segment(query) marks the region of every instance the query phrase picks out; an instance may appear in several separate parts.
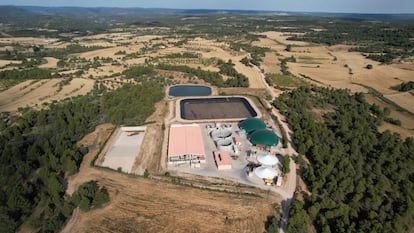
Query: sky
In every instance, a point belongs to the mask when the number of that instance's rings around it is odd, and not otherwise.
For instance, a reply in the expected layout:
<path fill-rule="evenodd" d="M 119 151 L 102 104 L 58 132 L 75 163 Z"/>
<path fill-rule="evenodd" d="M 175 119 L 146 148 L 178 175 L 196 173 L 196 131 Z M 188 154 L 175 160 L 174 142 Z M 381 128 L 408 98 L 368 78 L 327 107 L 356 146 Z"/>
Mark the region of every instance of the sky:
<path fill-rule="evenodd" d="M 0 0 L 0 5 L 19 5 L 42 6 L 67 6 L 90 7 L 132 7 L 155 8 L 193 9 L 224 9 L 247 10 L 261 10 L 284 11 L 319 12 L 363 13 L 414 13 L 414 0 Z"/>

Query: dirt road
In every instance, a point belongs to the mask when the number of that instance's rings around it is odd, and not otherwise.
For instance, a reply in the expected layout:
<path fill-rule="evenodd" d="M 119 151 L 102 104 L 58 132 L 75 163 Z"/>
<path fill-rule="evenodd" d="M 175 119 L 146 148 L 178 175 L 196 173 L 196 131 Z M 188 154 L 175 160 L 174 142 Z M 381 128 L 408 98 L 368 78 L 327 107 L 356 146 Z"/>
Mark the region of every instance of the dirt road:
<path fill-rule="evenodd" d="M 283 188 L 274 190 L 283 197 L 282 205 L 282 216 L 280 228 L 280 233 L 284 233 L 287 227 L 287 223 L 289 214 L 289 208 L 293 198 L 296 188 L 296 165 L 294 161 L 294 157 L 298 154 L 293 147 L 293 143 L 292 139 L 293 133 L 289 127 L 284 116 L 280 113 L 278 109 L 269 104 L 280 94 L 275 92 L 273 88 L 269 86 L 265 80 L 265 76 L 260 70 L 256 65 L 255 68 L 261 73 L 262 81 L 268 90 L 270 95 L 272 96 L 272 101 L 269 102 L 267 107 L 271 108 L 273 115 L 277 116 L 279 122 L 282 126 L 287 135 L 288 141 L 288 148 L 283 149 L 284 155 L 290 155 L 290 165 L 289 163 L 290 171 L 286 179 L 286 184 Z"/>

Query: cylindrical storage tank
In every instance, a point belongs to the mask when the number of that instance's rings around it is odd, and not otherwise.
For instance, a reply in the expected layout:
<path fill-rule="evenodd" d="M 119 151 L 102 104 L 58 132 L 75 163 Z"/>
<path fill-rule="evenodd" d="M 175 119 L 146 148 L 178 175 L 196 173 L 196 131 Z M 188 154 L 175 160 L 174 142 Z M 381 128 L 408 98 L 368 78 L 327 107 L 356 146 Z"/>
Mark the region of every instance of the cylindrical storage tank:
<path fill-rule="evenodd" d="M 216 129 L 211 132 L 211 135 L 214 141 L 215 141 L 228 138 L 229 136 L 230 138 L 232 134 L 231 130 L 227 129 L 219 128 Z"/>
<path fill-rule="evenodd" d="M 221 139 L 216 142 L 217 146 L 218 149 L 221 150 L 231 152 L 233 151 L 233 143 L 231 139 L 231 138 L 229 139 Z"/>

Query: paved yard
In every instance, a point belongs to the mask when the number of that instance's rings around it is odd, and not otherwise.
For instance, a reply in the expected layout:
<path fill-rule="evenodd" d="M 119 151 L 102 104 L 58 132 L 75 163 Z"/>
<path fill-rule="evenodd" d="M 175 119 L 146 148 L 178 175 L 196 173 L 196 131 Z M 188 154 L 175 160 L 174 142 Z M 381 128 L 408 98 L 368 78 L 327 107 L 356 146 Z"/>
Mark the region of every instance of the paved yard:
<path fill-rule="evenodd" d="M 104 160 L 101 166 L 111 168 L 116 170 L 120 168 L 124 172 L 130 173 L 136 157 L 139 153 L 141 146 L 143 140 L 146 132 L 146 127 L 132 127 L 134 128 L 126 127 L 122 127 L 118 132 L 104 158 Z"/>

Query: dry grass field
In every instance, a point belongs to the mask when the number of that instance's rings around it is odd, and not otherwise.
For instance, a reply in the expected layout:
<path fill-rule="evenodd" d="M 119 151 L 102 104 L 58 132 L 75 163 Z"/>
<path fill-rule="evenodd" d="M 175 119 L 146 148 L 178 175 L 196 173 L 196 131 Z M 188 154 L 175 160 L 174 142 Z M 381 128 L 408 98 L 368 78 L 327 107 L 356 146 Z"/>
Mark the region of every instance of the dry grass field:
<path fill-rule="evenodd" d="M 7 65 L 12 64 L 21 64 L 21 61 L 9 60 L 0 60 L 0 68 L 1 68 Z"/>
<path fill-rule="evenodd" d="M 414 113 L 414 96 L 409 93 L 400 93 L 394 88 L 402 82 L 414 80 L 414 65 L 410 63 L 387 65 L 383 65 L 367 59 L 359 53 L 347 51 L 350 47 L 345 45 L 327 46 L 320 46 L 300 41 L 291 41 L 286 39 L 293 34 L 274 31 L 259 33 L 267 37 L 253 42 L 253 45 L 266 47 L 270 49 L 266 54 L 260 67 L 247 67 L 239 61 L 248 55 L 244 52 L 236 52 L 231 50 L 228 43 L 211 40 L 199 37 L 190 40 L 184 45 L 179 47 L 153 48 L 147 53 L 135 58 L 124 59 L 125 55 L 121 54 L 115 55 L 118 51 L 124 51 L 129 54 L 138 52 L 146 46 L 150 47 L 156 44 L 172 44 L 180 39 L 167 37 L 168 28 L 136 29 L 131 28 L 126 31 L 120 30 L 112 30 L 115 32 L 73 38 L 73 41 L 85 46 L 102 46 L 107 48 L 72 55 L 91 60 L 97 57 L 103 58 L 110 57 L 120 63 L 119 65 L 105 63 L 100 67 L 85 71 L 82 77 L 87 78 L 101 79 L 121 72 L 128 66 L 142 64 L 149 58 L 161 57 L 170 54 L 188 52 L 201 54 L 201 59 L 219 58 L 225 61 L 231 59 L 235 65 L 235 69 L 249 78 L 250 88 L 266 88 L 263 78 L 265 73 L 280 73 L 280 59 L 292 56 L 296 57 L 296 62 L 287 64 L 290 72 L 299 77 L 308 77 L 308 81 L 322 85 L 338 88 L 346 88 L 354 92 L 368 92 L 360 84 L 372 87 L 394 102 Z M 93 87 L 93 82 L 83 78 L 83 84 L 76 85 L 81 80 L 73 80 L 71 84 L 64 87 L 62 91 L 55 93 L 54 81 L 46 82 L 42 81 L 36 84 L 26 85 L 32 81 L 27 82 L 0 94 L 7 98 L 1 100 L 0 109 L 9 111 L 25 106 L 33 106 L 45 101 L 61 99 L 70 96 L 87 93 Z M 20 43 L 24 45 L 36 44 L 55 48 L 67 46 L 68 42 L 60 42 L 53 38 L 17 37 L 0 38 L 0 44 Z M 189 66 L 195 68 L 199 67 L 204 70 L 218 71 L 218 68 L 212 65 L 199 63 L 195 60 L 183 62 L 171 59 L 172 64 Z M 47 63 L 38 67 L 56 69 L 57 59 L 50 57 L 46 57 Z M 165 35 L 143 35 L 141 30 L 155 30 Z M 0 67 L 15 61 L 0 60 Z M 287 43 L 293 45 L 291 52 L 285 51 Z M 374 69 L 366 70 L 366 64 L 372 64 Z M 119 83 L 115 81 L 112 85 L 115 89 Z M 76 72 L 73 68 L 70 72 Z"/>
<path fill-rule="evenodd" d="M 262 35 L 266 35 L 267 37 L 268 38 L 277 42 L 280 44 L 285 45 L 290 44 L 300 46 L 306 46 L 310 44 L 307 42 L 299 41 L 295 41 L 287 40 L 288 37 L 295 34 L 299 34 L 297 33 L 288 33 L 273 31 L 267 31 L 269 32 L 259 33 Z"/>
<path fill-rule="evenodd" d="M 59 40 L 55 38 L 50 38 L 32 37 L 6 37 L 4 38 L 0 38 L 0 44 L 9 44 L 18 43 L 24 45 L 34 45 L 32 44 L 41 45 L 48 45 L 57 41 Z"/>
<path fill-rule="evenodd" d="M 263 35 L 282 43 L 291 42 L 290 44 L 301 45 L 300 47 L 293 47 L 291 52 L 284 51 L 285 47 L 281 50 L 275 50 L 285 57 L 295 56 L 296 62 L 289 62 L 288 67 L 289 71 L 297 76 L 305 75 L 327 86 L 338 88 L 345 88 L 349 89 L 353 92 L 367 92 L 366 89 L 357 84 L 361 84 L 369 86 L 382 93 L 386 97 L 392 100 L 409 111 L 414 112 L 414 96 L 409 93 L 400 93 L 393 88 L 404 82 L 414 80 L 414 64 L 409 64 L 397 65 L 393 64 L 389 65 L 379 63 L 368 59 L 358 52 L 348 52 L 349 46 L 339 45 L 329 47 L 325 46 L 306 46 L 306 44 L 286 40 L 287 36 L 281 33 L 273 32 L 268 32 Z M 256 44 L 267 47 L 272 46 L 271 42 L 262 39 Z M 272 64 L 271 58 L 265 58 L 265 68 Z M 373 69 L 366 69 L 367 64 L 373 65 Z M 279 63 L 274 56 L 273 59 L 275 64 Z"/>
<path fill-rule="evenodd" d="M 59 92 L 59 83 L 63 79 L 37 80 L 28 80 L 0 93 L 0 111 L 15 111 L 19 108 L 29 106 L 34 107 L 46 102 L 50 102 L 54 100 L 60 100 L 69 97 L 86 94 L 93 88 L 94 80 L 76 78 L 71 81 L 69 85 L 62 86 L 62 88 Z"/>
<path fill-rule="evenodd" d="M 264 73 L 275 73 L 277 74 L 281 73 L 280 66 L 280 62 L 275 52 L 267 52 L 265 56 L 261 65 L 261 67 L 264 71 Z"/>
<path fill-rule="evenodd" d="M 403 64 L 392 64 L 388 65 L 379 63 L 368 59 L 358 52 L 348 52 L 350 46 L 344 45 L 326 46 L 310 45 L 306 43 L 287 40 L 287 35 L 279 32 L 267 32 L 261 34 L 268 36 L 253 43 L 256 45 L 270 48 L 271 52 L 266 54 L 261 67 L 267 73 L 280 73 L 276 69 L 280 63 L 277 53 L 284 58 L 292 56 L 296 58 L 296 62 L 287 62 L 289 72 L 299 77 L 304 78 L 309 82 L 319 85 L 327 86 L 335 88 L 345 88 L 351 90 L 351 92 L 360 92 L 367 93 L 368 89 L 361 86 L 361 84 L 373 88 L 381 93 L 387 98 L 414 114 L 414 95 L 409 92 L 404 93 L 396 91 L 396 87 L 403 82 L 414 81 L 414 64 L 407 62 Z M 400 112 L 392 106 L 391 106 L 369 95 L 367 97 L 368 102 L 377 104 L 381 106 L 390 108 L 392 111 L 390 116 L 401 121 L 403 126 L 397 126 L 386 123 L 380 127 L 380 132 L 388 129 L 394 132 L 400 133 L 403 137 L 414 136 L 414 118 L 412 115 Z M 286 44 L 293 44 L 291 52 L 285 51 Z M 373 65 L 373 69 L 366 69 L 367 64 Z"/>
<path fill-rule="evenodd" d="M 371 95 L 366 95 L 365 97 L 368 102 L 372 104 L 376 104 L 383 108 L 387 107 L 391 110 L 390 117 L 401 121 L 401 126 L 398 126 L 390 124 L 385 122 L 384 124 L 379 127 L 379 131 L 382 132 L 386 130 L 390 130 L 392 132 L 399 133 L 403 138 L 408 137 L 414 137 L 414 117 L 410 114 L 398 111 L 396 108 L 386 103 Z"/>

